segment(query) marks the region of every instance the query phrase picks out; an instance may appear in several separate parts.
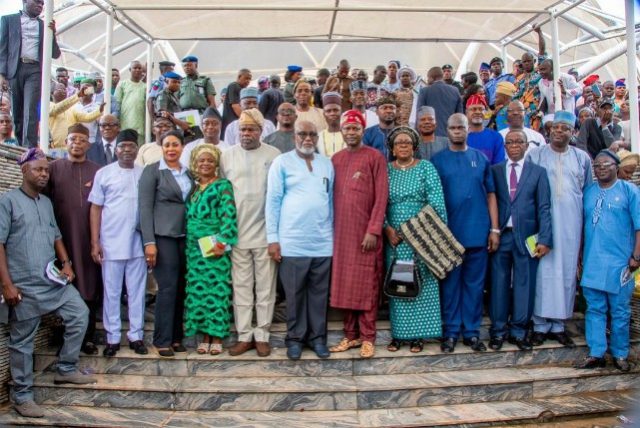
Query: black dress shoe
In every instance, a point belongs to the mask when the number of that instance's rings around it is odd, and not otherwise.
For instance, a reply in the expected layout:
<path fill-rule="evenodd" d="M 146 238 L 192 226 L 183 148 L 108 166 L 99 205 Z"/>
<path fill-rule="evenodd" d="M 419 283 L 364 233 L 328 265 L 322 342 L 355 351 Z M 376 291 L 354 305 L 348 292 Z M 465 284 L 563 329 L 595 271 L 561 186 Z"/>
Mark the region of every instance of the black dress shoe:
<path fill-rule="evenodd" d="M 548 338 L 555 340 L 559 343 L 568 348 L 574 348 L 575 344 L 573 340 L 565 333 L 567 332 L 562 332 L 558 333 L 552 333 L 548 334 Z"/>
<path fill-rule="evenodd" d="M 187 351 L 186 347 L 180 343 L 176 343 L 176 344 L 171 345 L 171 347 L 175 353 L 186 353 Z"/>
<path fill-rule="evenodd" d="M 89 341 L 82 344 L 81 350 L 84 354 L 89 355 L 97 355 L 98 353 L 98 349 L 94 343 Z"/>
<path fill-rule="evenodd" d="M 600 356 L 600 358 L 596 357 L 589 356 L 574 365 L 574 368 L 579 369 L 587 369 L 604 368 L 606 365 L 606 360 Z"/>
<path fill-rule="evenodd" d="M 519 338 L 511 337 L 508 339 L 509 343 L 516 345 L 521 351 L 531 351 L 532 349 L 532 345 L 526 338 Z"/>
<path fill-rule="evenodd" d="M 103 352 L 103 356 L 106 357 L 114 357 L 116 354 L 120 349 L 120 345 L 118 344 L 107 344 L 104 349 Z"/>
<path fill-rule="evenodd" d="M 489 347 L 493 350 L 497 351 L 501 349 L 503 345 L 504 339 L 504 337 L 500 336 L 492 336 L 489 342 Z"/>
<path fill-rule="evenodd" d="M 450 353 L 454 352 L 455 348 L 457 342 L 455 338 L 449 337 L 451 338 L 446 338 L 442 341 L 441 346 L 441 350 L 445 353 Z"/>
<path fill-rule="evenodd" d="M 133 350 L 137 354 L 144 355 L 148 354 L 148 351 L 143 341 L 142 340 L 138 340 L 129 343 L 129 348 Z"/>
<path fill-rule="evenodd" d="M 531 338 L 530 342 L 532 346 L 539 346 L 543 344 L 545 342 L 546 338 L 546 334 L 541 332 L 534 332 L 531 337 Z"/>
<path fill-rule="evenodd" d="M 614 358 L 613 361 L 615 367 L 620 370 L 624 372 L 628 372 L 631 368 L 630 364 L 626 358 Z"/>
<path fill-rule="evenodd" d="M 472 338 L 467 338 L 463 339 L 463 344 L 470 347 L 473 351 L 479 352 L 483 352 L 486 351 L 486 347 L 482 341 L 480 341 L 478 337 L 470 337 Z"/>

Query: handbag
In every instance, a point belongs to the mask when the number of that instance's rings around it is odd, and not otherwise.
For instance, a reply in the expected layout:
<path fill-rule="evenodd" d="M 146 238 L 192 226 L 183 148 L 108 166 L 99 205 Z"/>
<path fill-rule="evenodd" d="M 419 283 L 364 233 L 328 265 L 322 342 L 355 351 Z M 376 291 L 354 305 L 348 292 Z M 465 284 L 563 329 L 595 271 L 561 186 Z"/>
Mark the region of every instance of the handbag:
<path fill-rule="evenodd" d="M 445 223 L 430 205 L 426 205 L 418 214 L 399 226 L 398 234 L 414 251 L 417 256 L 424 262 L 431 273 L 438 279 L 444 279 L 447 274 L 462 263 L 465 249 L 456 239 Z"/>
<path fill-rule="evenodd" d="M 397 261 L 394 250 L 390 266 L 388 270 L 385 278 L 383 290 L 384 294 L 392 298 L 405 299 L 412 299 L 417 297 L 420 293 L 422 280 L 419 269 L 415 260 L 405 261 Z"/>

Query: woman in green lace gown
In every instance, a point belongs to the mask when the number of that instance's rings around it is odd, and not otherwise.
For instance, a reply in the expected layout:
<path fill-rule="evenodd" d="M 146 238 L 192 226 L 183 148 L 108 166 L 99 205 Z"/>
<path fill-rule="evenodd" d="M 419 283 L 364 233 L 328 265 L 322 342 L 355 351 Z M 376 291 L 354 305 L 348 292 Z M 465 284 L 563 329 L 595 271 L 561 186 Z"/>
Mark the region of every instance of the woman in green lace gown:
<path fill-rule="evenodd" d="M 229 335 L 231 316 L 230 310 L 232 290 L 230 253 L 224 248 L 237 242 L 236 210 L 232 186 L 228 180 L 217 177 L 220 152 L 214 145 L 204 144 L 194 149 L 191 156 L 191 170 L 197 178 L 198 184 L 186 203 L 187 216 L 186 247 L 187 262 L 185 311 L 184 320 L 186 337 L 201 333 L 205 335 L 203 341 L 198 347 L 198 353 L 209 353 L 216 355 L 222 352 L 222 339 Z M 213 235 L 218 242 L 210 251 L 208 257 L 203 257 L 198 240 Z"/>
<path fill-rule="evenodd" d="M 392 130 L 388 138 L 389 149 L 396 159 L 389 164 L 389 197 L 385 222 L 385 234 L 387 238 L 385 247 L 386 267 L 389 269 L 393 255 L 400 261 L 414 260 L 414 250 L 397 236 L 397 231 L 401 224 L 418 214 L 423 207 L 429 204 L 443 220 L 447 221 L 446 211 L 441 183 L 436 169 L 429 161 L 415 159 L 414 154 L 421 138 L 412 128 L 401 126 Z M 421 260 L 416 260 L 422 278 L 420 294 L 414 299 L 404 299 L 390 298 L 390 314 L 392 341 L 388 346 L 388 351 L 397 351 L 404 342 L 409 342 L 411 352 L 420 352 L 423 348 L 422 339 L 440 337 L 442 333 L 438 282 Z"/>

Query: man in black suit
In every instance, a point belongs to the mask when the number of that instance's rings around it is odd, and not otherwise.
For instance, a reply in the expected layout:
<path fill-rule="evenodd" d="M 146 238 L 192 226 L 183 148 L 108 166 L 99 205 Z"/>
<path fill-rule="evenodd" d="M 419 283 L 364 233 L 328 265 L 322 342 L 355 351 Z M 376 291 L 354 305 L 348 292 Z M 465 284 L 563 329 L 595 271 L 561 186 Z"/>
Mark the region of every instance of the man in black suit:
<path fill-rule="evenodd" d="M 429 70 L 427 75 L 429 86 L 422 88 L 418 95 L 416 110 L 417 111 L 423 106 L 429 106 L 435 109 L 437 126 L 435 132 L 436 136 L 447 137 L 447 123 L 450 116 L 455 113 L 463 113 L 462 103 L 460 94 L 456 87 L 449 85 L 443 81 L 443 70 L 439 67 L 434 67 Z"/>
<path fill-rule="evenodd" d="M 526 330 L 533 313 L 536 287 L 536 273 L 539 259 L 548 253 L 552 245 L 552 226 L 550 210 L 550 188 L 545 168 L 523 160 L 528 146 L 526 134 L 520 130 L 511 130 L 505 137 L 507 160 L 493 166 L 492 170 L 498 204 L 499 222 L 501 233 L 499 249 L 491 257 L 491 295 L 490 299 L 491 337 L 489 345 L 494 350 L 500 350 L 508 333 L 510 343 L 514 344 L 521 350 L 531 350 L 532 346 L 526 338 Z M 526 238 L 537 234 L 537 240 L 532 257 L 526 247 Z"/>
<path fill-rule="evenodd" d="M 598 105 L 597 117 L 585 119 L 580 128 L 577 138 L 576 146 L 579 148 L 588 152 L 592 159 L 602 150 L 606 149 L 614 142 L 615 138 L 614 133 L 619 134 L 616 128 L 620 126 L 613 124 L 613 101 L 608 98 L 602 98 Z"/>
<path fill-rule="evenodd" d="M 118 118 L 110 114 L 105 114 L 99 118 L 99 125 L 101 138 L 97 141 L 93 143 L 87 152 L 87 159 L 92 161 L 101 166 L 104 166 L 117 160 L 115 154 L 116 138 L 120 130 L 120 126 Z"/>
<path fill-rule="evenodd" d="M 37 129 L 38 115 L 37 109 L 41 94 L 41 79 L 43 47 L 44 23 L 39 17 L 42 12 L 44 5 L 43 0 L 23 0 L 23 10 L 18 13 L 0 17 L 0 87 L 6 89 L 8 79 L 12 92 L 12 105 L 16 138 L 22 146 L 36 147 L 38 143 Z M 61 53 L 55 37 L 55 22 L 51 21 L 48 26 L 54 32 L 52 58 L 58 58 Z"/>

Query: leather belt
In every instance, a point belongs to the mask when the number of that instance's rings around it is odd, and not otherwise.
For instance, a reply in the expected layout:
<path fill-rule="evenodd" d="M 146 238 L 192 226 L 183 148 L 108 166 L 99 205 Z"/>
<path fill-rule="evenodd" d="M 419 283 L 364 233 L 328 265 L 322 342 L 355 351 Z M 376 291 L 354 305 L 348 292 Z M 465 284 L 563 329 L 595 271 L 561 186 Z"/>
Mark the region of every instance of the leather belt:
<path fill-rule="evenodd" d="M 21 57 L 20 60 L 20 62 L 27 64 L 37 64 L 40 62 L 29 58 Z"/>

